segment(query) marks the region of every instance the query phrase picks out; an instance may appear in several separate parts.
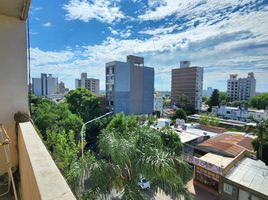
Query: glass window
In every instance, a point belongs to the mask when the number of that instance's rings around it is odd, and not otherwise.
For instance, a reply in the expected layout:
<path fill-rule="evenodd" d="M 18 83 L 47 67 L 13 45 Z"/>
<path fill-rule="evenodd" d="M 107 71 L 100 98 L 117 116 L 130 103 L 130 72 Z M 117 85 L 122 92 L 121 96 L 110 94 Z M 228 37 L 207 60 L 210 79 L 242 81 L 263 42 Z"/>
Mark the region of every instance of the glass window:
<path fill-rule="evenodd" d="M 230 195 L 232 195 L 233 187 L 230 185 L 226 183 L 224 183 L 224 192 Z"/>

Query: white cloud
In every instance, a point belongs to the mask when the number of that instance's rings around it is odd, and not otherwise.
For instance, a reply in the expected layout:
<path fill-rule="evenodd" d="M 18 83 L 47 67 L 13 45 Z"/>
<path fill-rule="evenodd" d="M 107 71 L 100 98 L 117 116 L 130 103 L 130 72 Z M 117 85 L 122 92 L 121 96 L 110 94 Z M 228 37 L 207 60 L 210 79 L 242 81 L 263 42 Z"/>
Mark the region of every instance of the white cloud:
<path fill-rule="evenodd" d="M 153 35 L 165 34 L 172 33 L 173 31 L 178 29 L 179 27 L 179 26 L 175 24 L 176 25 L 174 25 L 167 27 L 162 27 L 155 29 L 150 29 L 152 28 L 148 29 L 139 31 L 140 34 L 145 34 L 155 36 Z"/>
<path fill-rule="evenodd" d="M 31 64 L 35 66 L 40 66 L 52 63 L 64 63 L 73 59 L 75 55 L 73 52 L 69 51 L 62 51 L 58 52 L 54 51 L 43 51 L 38 48 L 31 48 Z"/>
<path fill-rule="evenodd" d="M 47 22 L 42 25 L 45 27 L 49 27 L 53 24 L 51 22 Z"/>
<path fill-rule="evenodd" d="M 219 1 L 211 0 L 201 0 L 203 1 L 197 0 L 190 0 L 192 1 L 186 0 L 149 0 L 148 5 L 149 9 L 143 14 L 139 16 L 139 19 L 144 21 L 151 20 L 159 20 L 164 18 L 175 14 L 178 18 L 184 16 L 195 17 L 199 16 L 223 9 L 238 8 L 238 6 L 245 6 L 254 4 L 258 0 L 223 0 Z"/>
<path fill-rule="evenodd" d="M 89 0 L 71 0 L 62 7 L 67 11 L 66 18 L 66 19 L 71 20 L 81 20 L 85 22 L 87 22 L 93 19 L 95 19 L 101 22 L 105 22 L 110 24 L 123 18 L 124 18 L 124 16 L 120 9 L 116 4 L 117 1 L 97 0 L 87 1 Z"/>
<path fill-rule="evenodd" d="M 193 65 L 197 65 L 205 67 L 204 81 L 204 87 L 211 86 L 221 89 L 225 87 L 225 83 L 229 73 L 247 73 L 247 70 L 254 71 L 257 78 L 257 87 L 260 85 L 268 87 L 265 77 L 267 77 L 268 49 L 267 45 L 268 41 L 267 23 L 268 19 L 268 8 L 267 6 L 259 10 L 253 8 L 256 2 L 247 0 L 243 1 L 230 0 L 216 1 L 209 0 L 202 2 L 198 5 L 196 0 L 190 1 L 177 1 L 173 0 L 176 4 L 180 3 L 180 8 L 176 7 L 172 13 L 178 15 L 186 14 L 185 23 L 178 22 L 168 23 L 157 28 L 149 27 L 138 32 L 150 36 L 145 39 L 141 38 L 131 39 L 126 39 L 132 34 L 131 25 L 124 30 L 108 28 L 115 37 L 109 37 L 100 44 L 91 45 L 80 47 L 75 52 L 70 49 L 58 52 L 45 52 L 38 49 L 31 49 L 33 59 L 32 63 L 35 69 L 39 72 L 43 69 L 48 70 L 52 73 L 64 74 L 70 82 L 68 86 L 73 88 L 74 82 L 70 80 L 79 77 L 80 72 L 86 71 L 93 75 L 101 80 L 101 88 L 104 89 L 104 69 L 105 63 L 114 60 L 125 60 L 126 55 L 133 54 L 144 56 L 146 65 L 155 67 L 156 73 L 156 89 L 166 90 L 170 89 L 171 73 L 171 69 L 177 66 L 180 60 L 188 59 L 191 60 Z M 167 13 L 158 13 L 159 9 L 168 6 L 168 9 L 173 9 L 171 5 L 171 1 L 166 0 L 164 4 L 151 4 L 146 16 L 141 14 L 140 19 L 145 20 L 159 19 L 171 15 Z M 235 7 L 235 3 L 238 5 L 244 4 L 244 7 L 235 12 L 225 10 L 228 5 Z M 217 9 L 223 12 L 218 14 Z M 86 0 L 82 2 L 89 4 Z M 110 22 L 115 22 L 111 18 Z"/>

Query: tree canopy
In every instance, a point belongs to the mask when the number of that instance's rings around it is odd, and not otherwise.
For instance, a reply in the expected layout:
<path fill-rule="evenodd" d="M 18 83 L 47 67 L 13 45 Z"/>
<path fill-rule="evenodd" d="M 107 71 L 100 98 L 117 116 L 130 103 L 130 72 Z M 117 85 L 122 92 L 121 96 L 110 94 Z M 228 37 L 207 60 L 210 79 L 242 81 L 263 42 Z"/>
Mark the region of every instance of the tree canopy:
<path fill-rule="evenodd" d="M 251 107 L 259 109 L 264 109 L 268 108 L 268 93 L 264 93 L 258 96 L 254 96 L 249 99 L 249 103 Z"/>
<path fill-rule="evenodd" d="M 59 129 L 63 130 L 67 133 L 72 130 L 76 135 L 79 134 L 81 128 L 83 123 L 81 118 L 77 115 L 72 113 L 68 110 L 68 108 L 67 104 L 63 103 L 58 104 L 54 102 L 38 97 L 33 97 L 31 102 L 32 106 L 32 118 L 34 122 L 41 134 L 44 139 L 46 139 L 47 133 L 47 131 L 54 129 Z"/>
<path fill-rule="evenodd" d="M 220 102 L 219 95 L 219 91 L 216 89 L 215 89 L 212 94 L 210 98 L 209 105 L 209 111 L 213 110 L 212 109 L 212 106 L 219 106 Z"/>
<path fill-rule="evenodd" d="M 176 109 L 174 115 L 170 118 L 173 120 L 180 119 L 184 119 L 186 122 L 187 118 L 185 111 L 183 109 L 179 108 L 180 109 Z"/>
<path fill-rule="evenodd" d="M 122 193 L 121 199 L 131 199 L 135 200 L 146 199 L 145 194 L 139 189 L 137 184 L 138 180 L 141 175 L 145 177 L 150 181 L 152 190 L 156 193 L 159 187 L 174 198 L 182 195 L 189 199 L 190 197 L 185 185 L 191 177 L 191 172 L 187 163 L 183 162 L 180 156 L 181 144 L 179 138 L 169 130 L 160 132 L 147 126 L 138 126 L 138 122 L 136 118 L 132 116 L 126 117 L 122 114 L 118 114 L 102 132 L 99 136 L 98 141 L 100 152 L 98 156 L 101 159 L 96 159 L 89 169 L 90 177 L 93 183 L 87 193 L 87 198 L 95 199 L 103 195 L 109 195 L 112 189 L 116 189 Z M 165 143 L 162 141 L 167 141 L 167 137 L 170 142 Z"/>
<path fill-rule="evenodd" d="M 68 105 L 71 112 L 76 114 L 80 116 L 83 120 L 85 122 L 90 120 L 100 115 L 100 106 L 99 108 L 100 103 L 99 100 L 95 94 L 86 89 L 82 88 L 77 88 L 79 89 L 72 90 L 68 93 L 65 95 L 66 101 Z"/>

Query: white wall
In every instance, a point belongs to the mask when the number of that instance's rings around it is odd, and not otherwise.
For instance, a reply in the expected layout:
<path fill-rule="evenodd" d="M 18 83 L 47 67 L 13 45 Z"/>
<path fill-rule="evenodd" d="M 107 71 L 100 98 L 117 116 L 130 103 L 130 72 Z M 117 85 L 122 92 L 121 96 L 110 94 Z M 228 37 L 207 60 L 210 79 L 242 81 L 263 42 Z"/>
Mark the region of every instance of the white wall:
<path fill-rule="evenodd" d="M 27 75 L 27 63 L 26 40 L 25 22 L 15 18 L 0 15 L 0 123 L 2 123 L 6 129 L 11 139 L 10 152 L 11 150 L 11 160 L 12 166 L 17 166 L 17 139 L 15 129 L 14 114 L 19 111 L 28 111 L 28 98 Z M 0 175 L 6 171 L 6 166 L 3 159 L 3 149 L 4 148 L 0 147 Z"/>

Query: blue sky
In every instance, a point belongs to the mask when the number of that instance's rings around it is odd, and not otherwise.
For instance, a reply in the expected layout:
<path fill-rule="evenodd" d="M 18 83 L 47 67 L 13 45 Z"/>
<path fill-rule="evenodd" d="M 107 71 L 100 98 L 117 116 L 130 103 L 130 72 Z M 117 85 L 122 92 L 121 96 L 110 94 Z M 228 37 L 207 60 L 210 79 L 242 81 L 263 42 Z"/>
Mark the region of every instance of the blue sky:
<path fill-rule="evenodd" d="M 127 55 L 132 54 L 145 57 L 145 65 L 155 67 L 155 90 L 170 90 L 171 80 L 171 69 L 178 67 L 181 60 L 190 60 L 192 65 L 204 67 L 204 89 L 209 86 L 225 91 L 229 74 L 237 73 L 241 77 L 246 76 L 248 72 L 254 72 L 257 80 L 257 91 L 263 92 L 268 90 L 268 0 L 138 0 L 50 0 L 44 1 L 32 0 L 29 16 L 30 23 L 31 77 L 39 77 L 42 72 L 52 74 L 65 82 L 66 86 L 73 89 L 75 84 L 75 78 L 80 77 L 80 72 L 87 72 L 89 77 L 100 78 L 101 89 L 105 89 L 105 63 L 110 61 L 117 60 L 125 61 Z"/>

